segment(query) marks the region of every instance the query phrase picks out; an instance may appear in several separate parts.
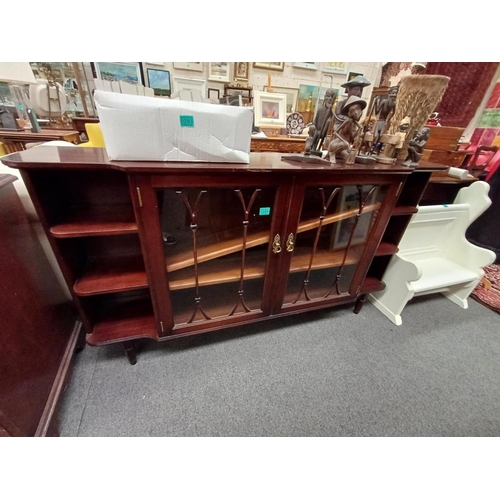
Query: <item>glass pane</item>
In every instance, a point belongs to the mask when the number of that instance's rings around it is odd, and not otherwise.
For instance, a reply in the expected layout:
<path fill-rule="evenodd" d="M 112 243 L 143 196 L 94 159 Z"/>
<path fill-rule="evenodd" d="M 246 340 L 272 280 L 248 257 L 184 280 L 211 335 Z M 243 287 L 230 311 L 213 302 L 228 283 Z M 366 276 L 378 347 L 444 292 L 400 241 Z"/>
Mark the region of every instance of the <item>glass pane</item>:
<path fill-rule="evenodd" d="M 248 187 L 244 188 L 194 188 L 162 189 L 157 191 L 159 213 L 175 324 L 183 324 L 246 313 L 260 310 L 276 188 L 266 188 Z"/>
<path fill-rule="evenodd" d="M 348 294 L 351 283 L 386 190 L 385 186 L 365 186 L 324 187 L 308 187 L 306 191 L 294 248 L 284 304 L 293 304 L 316 299 L 331 298 Z"/>

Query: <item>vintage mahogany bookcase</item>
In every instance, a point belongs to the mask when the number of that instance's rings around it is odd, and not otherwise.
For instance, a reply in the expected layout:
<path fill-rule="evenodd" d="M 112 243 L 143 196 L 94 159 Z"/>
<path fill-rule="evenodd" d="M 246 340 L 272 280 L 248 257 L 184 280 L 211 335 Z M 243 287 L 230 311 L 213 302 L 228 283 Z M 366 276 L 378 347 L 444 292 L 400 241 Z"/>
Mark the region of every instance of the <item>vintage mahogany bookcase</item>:
<path fill-rule="evenodd" d="M 95 346 L 122 341 L 131 363 L 136 362 L 133 340 L 144 338 L 164 340 L 352 302 L 358 312 L 367 293 L 383 289 L 382 275 L 417 205 L 433 170 L 445 168 L 423 162 L 418 170 L 404 166 L 297 163 L 283 161 L 280 153 L 251 153 L 250 164 L 110 161 L 102 148 L 36 148 L 4 157 L 4 164 L 20 170 L 87 331 L 87 343 Z"/>

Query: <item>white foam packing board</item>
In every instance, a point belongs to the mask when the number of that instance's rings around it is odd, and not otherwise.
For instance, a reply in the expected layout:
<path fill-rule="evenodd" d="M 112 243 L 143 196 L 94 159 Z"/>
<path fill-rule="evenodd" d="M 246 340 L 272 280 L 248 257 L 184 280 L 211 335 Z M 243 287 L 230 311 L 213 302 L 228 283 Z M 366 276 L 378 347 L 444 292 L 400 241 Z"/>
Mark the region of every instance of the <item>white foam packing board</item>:
<path fill-rule="evenodd" d="M 249 163 L 253 112 L 250 108 L 230 106 L 121 94 L 96 90 L 94 95 L 108 156 L 113 160 L 209 162 L 226 162 Z M 182 126 L 181 121 L 181 116 L 185 117 L 182 123 L 191 122 L 194 126 Z"/>

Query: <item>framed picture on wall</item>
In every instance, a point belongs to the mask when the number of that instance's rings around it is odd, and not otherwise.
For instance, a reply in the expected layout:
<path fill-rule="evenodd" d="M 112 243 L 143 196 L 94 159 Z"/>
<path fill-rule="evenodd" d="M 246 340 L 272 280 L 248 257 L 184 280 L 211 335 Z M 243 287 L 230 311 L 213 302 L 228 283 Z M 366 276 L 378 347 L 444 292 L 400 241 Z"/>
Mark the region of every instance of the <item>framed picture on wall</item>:
<path fill-rule="evenodd" d="M 220 90 L 218 89 L 208 88 L 208 92 L 207 96 L 211 101 L 216 102 L 218 103 L 220 98 Z"/>
<path fill-rule="evenodd" d="M 247 62 L 235 62 L 234 65 L 234 79 L 238 81 L 248 81 L 249 77 L 249 63 Z"/>
<path fill-rule="evenodd" d="M 183 91 L 188 91 L 198 93 L 198 91 L 202 97 L 206 95 L 206 80 L 186 78 L 185 77 L 173 76 L 173 89 L 175 93 Z"/>
<path fill-rule="evenodd" d="M 294 62 L 294 67 L 307 69 L 316 70 L 317 70 L 319 66 L 317 62 Z"/>
<path fill-rule="evenodd" d="M 144 78 L 141 63 L 117 62 L 95 62 L 91 64 L 95 78 L 106 81 L 122 81 L 133 84 L 144 85 Z"/>
<path fill-rule="evenodd" d="M 363 76 L 363 74 L 355 72 L 349 72 L 348 75 L 346 82 L 348 82 L 352 80 L 358 76 Z M 346 87 L 344 90 L 344 94 L 346 94 L 348 93 L 348 89 Z"/>
<path fill-rule="evenodd" d="M 287 96 L 284 94 L 263 92 L 257 91 L 254 94 L 254 118 L 256 126 L 266 126 L 276 128 L 286 128 L 286 102 Z"/>
<path fill-rule="evenodd" d="M 286 109 L 287 113 L 291 113 L 296 110 L 296 106 L 299 90 L 298 88 L 294 88 L 278 87 L 272 86 L 273 91 L 281 94 L 285 94 L 287 96 L 286 105 Z M 263 89 L 266 93 L 268 90 L 267 85 L 264 85 Z"/>
<path fill-rule="evenodd" d="M 230 62 L 209 62 L 208 65 L 209 70 L 208 71 L 208 80 L 215 81 L 226 82 L 230 81 Z"/>
<path fill-rule="evenodd" d="M 147 68 L 147 74 L 149 86 L 151 88 L 154 90 L 154 95 L 161 96 L 171 96 L 170 72 L 166 70 L 162 70 L 150 68 Z"/>
<path fill-rule="evenodd" d="M 203 62 L 173 62 L 173 66 L 175 69 L 179 69 L 186 70 L 202 72 L 203 70 Z"/>
<path fill-rule="evenodd" d="M 254 62 L 253 65 L 254 68 L 271 70 L 284 71 L 284 62 Z"/>
<path fill-rule="evenodd" d="M 323 65 L 323 70 L 324 72 L 333 73 L 338 73 L 343 74 L 347 73 L 347 63 L 345 62 L 325 62 Z"/>

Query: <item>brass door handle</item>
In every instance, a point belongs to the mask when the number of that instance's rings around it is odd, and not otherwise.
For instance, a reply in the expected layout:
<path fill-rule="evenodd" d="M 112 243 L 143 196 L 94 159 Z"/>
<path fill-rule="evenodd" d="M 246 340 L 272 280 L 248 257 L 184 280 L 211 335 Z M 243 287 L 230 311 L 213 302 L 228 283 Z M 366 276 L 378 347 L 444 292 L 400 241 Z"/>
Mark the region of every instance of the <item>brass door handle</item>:
<path fill-rule="evenodd" d="M 286 244 L 286 250 L 289 252 L 293 252 L 294 248 L 294 237 L 293 233 L 290 233 L 290 234 L 288 237 Z"/>
<path fill-rule="evenodd" d="M 278 234 L 276 234 L 273 241 L 272 248 L 273 252 L 276 254 L 281 252 L 281 244 L 280 235 Z"/>

